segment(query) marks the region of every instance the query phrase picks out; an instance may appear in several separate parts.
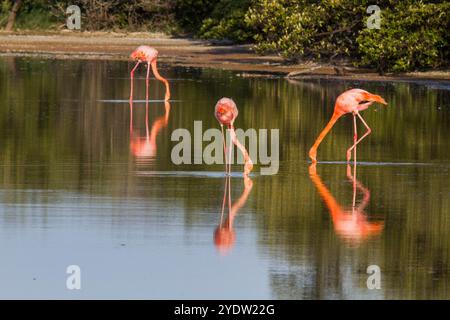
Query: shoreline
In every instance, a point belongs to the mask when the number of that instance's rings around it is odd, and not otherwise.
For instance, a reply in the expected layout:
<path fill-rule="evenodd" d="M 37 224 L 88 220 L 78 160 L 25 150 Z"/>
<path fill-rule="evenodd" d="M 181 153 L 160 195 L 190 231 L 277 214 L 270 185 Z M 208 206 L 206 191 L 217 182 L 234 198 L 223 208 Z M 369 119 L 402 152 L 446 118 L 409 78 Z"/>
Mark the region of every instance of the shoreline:
<path fill-rule="evenodd" d="M 253 52 L 251 45 L 226 45 L 219 42 L 184 38 L 173 38 L 163 34 L 133 33 L 80 32 L 63 31 L 43 33 L 18 32 L 12 33 L 0 32 L 0 56 L 17 56 L 62 59 L 118 60 L 123 61 L 129 60 L 129 53 L 141 44 L 153 46 L 160 52 L 159 61 L 177 66 L 208 68 L 216 68 L 243 72 L 240 76 L 249 77 L 279 76 L 294 80 L 315 79 L 350 80 L 367 81 L 444 82 L 450 84 L 450 70 L 417 72 L 397 74 L 380 75 L 372 70 L 320 63 L 287 64 L 281 57 L 274 55 L 259 55 Z"/>

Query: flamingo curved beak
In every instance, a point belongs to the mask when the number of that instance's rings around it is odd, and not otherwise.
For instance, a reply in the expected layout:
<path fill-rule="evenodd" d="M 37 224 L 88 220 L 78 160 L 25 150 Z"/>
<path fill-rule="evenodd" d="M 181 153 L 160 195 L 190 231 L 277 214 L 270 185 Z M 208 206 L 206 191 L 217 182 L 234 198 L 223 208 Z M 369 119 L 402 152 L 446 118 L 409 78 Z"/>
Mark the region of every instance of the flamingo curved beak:
<path fill-rule="evenodd" d="M 388 105 L 388 104 L 381 96 L 377 95 L 371 95 L 369 100 L 370 101 L 372 101 L 380 103 L 384 105 Z"/>
<path fill-rule="evenodd" d="M 387 106 L 388 104 L 382 97 L 378 97 L 381 99 L 376 102 L 378 102 L 382 104 Z"/>

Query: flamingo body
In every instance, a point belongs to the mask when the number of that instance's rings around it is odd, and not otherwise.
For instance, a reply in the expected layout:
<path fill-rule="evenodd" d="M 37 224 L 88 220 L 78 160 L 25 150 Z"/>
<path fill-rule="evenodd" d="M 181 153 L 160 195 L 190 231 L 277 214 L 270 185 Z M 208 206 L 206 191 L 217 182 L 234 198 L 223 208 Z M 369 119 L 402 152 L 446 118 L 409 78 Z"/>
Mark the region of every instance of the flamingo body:
<path fill-rule="evenodd" d="M 336 101 L 335 108 L 335 112 L 343 114 L 356 112 L 364 110 L 368 108 L 372 103 L 377 102 L 384 104 L 387 104 L 385 100 L 381 97 L 377 95 L 372 94 L 364 90 L 360 89 L 350 89 L 339 95 Z"/>
<path fill-rule="evenodd" d="M 150 63 L 155 60 L 158 56 L 158 52 L 157 50 L 153 48 L 148 46 L 142 45 L 135 49 L 130 55 L 131 59 L 143 62 L 150 62 Z"/>

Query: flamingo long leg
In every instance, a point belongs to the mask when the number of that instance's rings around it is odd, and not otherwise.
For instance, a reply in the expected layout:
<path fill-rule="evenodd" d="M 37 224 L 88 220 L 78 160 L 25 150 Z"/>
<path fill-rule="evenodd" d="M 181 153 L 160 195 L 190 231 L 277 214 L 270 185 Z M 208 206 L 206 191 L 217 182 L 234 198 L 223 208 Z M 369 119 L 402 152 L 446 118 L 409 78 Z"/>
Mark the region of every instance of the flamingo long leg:
<path fill-rule="evenodd" d="M 149 135 L 148 116 L 149 102 L 149 83 L 150 67 L 150 63 L 147 64 L 146 83 L 146 103 L 145 101 L 146 109 L 146 137 L 148 141 Z"/>
<path fill-rule="evenodd" d="M 354 169 L 353 192 L 353 200 L 352 204 L 353 204 L 352 208 L 354 209 L 356 205 L 356 167 L 357 163 L 356 154 L 357 147 L 355 146 L 353 150 L 354 150 Z M 355 144 L 358 139 L 357 126 L 356 119 L 356 115 L 354 114 L 353 113 L 354 131 L 354 142 Z"/>
<path fill-rule="evenodd" d="M 231 140 L 228 147 L 228 175 L 232 176 L 231 175 L 231 171 L 232 155 L 232 145 Z M 230 135 L 231 138 L 232 133 L 234 133 L 233 129 L 231 124 L 229 127 Z"/>
<path fill-rule="evenodd" d="M 357 186 L 356 173 L 356 156 L 354 159 L 354 170 L 353 174 L 354 178 L 353 183 L 353 195 L 352 208 L 354 209 L 356 206 L 356 190 Z M 356 146 L 355 149 L 353 150 L 356 150 Z"/>
<path fill-rule="evenodd" d="M 357 144 L 358 144 L 367 136 L 371 133 L 371 129 L 367 124 L 360 114 L 358 113 L 360 112 L 355 112 L 356 114 L 360 119 L 363 123 L 364 125 L 367 129 L 366 133 L 353 144 L 352 147 L 349 148 L 347 152 L 347 156 L 348 155 L 350 151 L 350 154 L 352 150 L 356 148 Z"/>
<path fill-rule="evenodd" d="M 149 62 L 147 66 L 146 81 L 146 102 L 148 102 L 149 98 L 149 82 L 150 68 L 150 64 Z"/>
<path fill-rule="evenodd" d="M 355 144 L 358 138 L 357 135 L 357 130 L 356 115 L 357 114 L 353 113 L 353 122 L 354 130 L 353 143 Z M 349 162 L 351 158 L 351 149 L 350 147 L 347 151 L 347 162 Z M 356 156 L 356 147 L 354 150 L 354 159 Z"/>
<path fill-rule="evenodd" d="M 130 73 L 130 79 L 131 77 L 130 84 L 130 101 L 134 100 L 133 99 L 133 85 L 134 75 L 135 71 L 141 62 L 139 61 L 138 61 L 135 66 Z"/>
<path fill-rule="evenodd" d="M 220 124 L 221 128 L 222 136 L 222 140 L 224 151 L 225 169 L 225 175 L 229 174 L 228 173 L 227 156 L 227 149 L 225 137 L 224 133 L 223 124 Z"/>
<path fill-rule="evenodd" d="M 169 82 L 159 74 L 157 67 L 156 60 L 154 60 L 151 62 L 152 70 L 156 78 L 157 79 L 165 84 L 166 90 L 165 97 L 165 101 L 171 100 L 170 99 L 170 91 Z"/>

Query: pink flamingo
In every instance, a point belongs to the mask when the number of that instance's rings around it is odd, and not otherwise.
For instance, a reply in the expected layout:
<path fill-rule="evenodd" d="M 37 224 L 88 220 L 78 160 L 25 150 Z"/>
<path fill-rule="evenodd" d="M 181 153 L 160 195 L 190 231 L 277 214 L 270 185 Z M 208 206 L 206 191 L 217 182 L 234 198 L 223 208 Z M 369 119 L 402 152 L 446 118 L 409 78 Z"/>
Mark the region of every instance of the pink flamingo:
<path fill-rule="evenodd" d="M 347 162 L 349 162 L 351 158 L 351 152 L 365 137 L 371 133 L 371 129 L 362 117 L 359 112 L 368 108 L 372 103 L 377 102 L 387 105 L 386 101 L 381 97 L 360 89 L 352 89 L 347 91 L 346 91 L 339 96 L 336 101 L 333 115 L 329 122 L 319 135 L 313 146 L 311 148 L 309 152 L 309 156 L 312 160 L 313 163 L 316 163 L 317 148 L 339 118 L 347 113 L 352 113 L 354 125 L 354 143 L 347 151 Z M 366 133 L 358 140 L 356 128 L 356 116 L 360 119 L 366 128 Z"/>
<path fill-rule="evenodd" d="M 215 110 L 215 116 L 220 124 L 222 133 L 222 139 L 224 148 L 225 164 L 225 171 L 227 175 L 231 175 L 231 146 L 228 146 L 228 161 L 227 158 L 227 147 L 224 132 L 223 125 L 227 126 L 229 132 L 231 137 L 232 142 L 238 147 L 243 154 L 245 163 L 244 168 L 244 176 L 248 176 L 248 175 L 253 168 L 253 163 L 247 151 L 243 145 L 239 142 L 236 136 L 234 128 L 234 122 L 238 115 L 238 110 L 236 105 L 232 99 L 228 98 L 222 98 L 216 103 Z"/>
<path fill-rule="evenodd" d="M 166 88 L 165 101 L 168 101 L 170 98 L 170 93 L 169 82 L 159 74 L 157 67 L 157 61 L 158 51 L 152 47 L 146 46 L 140 46 L 132 52 L 130 58 L 137 62 L 135 66 L 132 70 L 130 74 L 131 78 L 130 101 L 133 100 L 133 85 L 134 73 L 140 63 L 147 62 L 146 87 L 146 99 L 148 102 L 149 88 L 149 80 L 150 66 L 156 78 L 164 83 Z"/>

